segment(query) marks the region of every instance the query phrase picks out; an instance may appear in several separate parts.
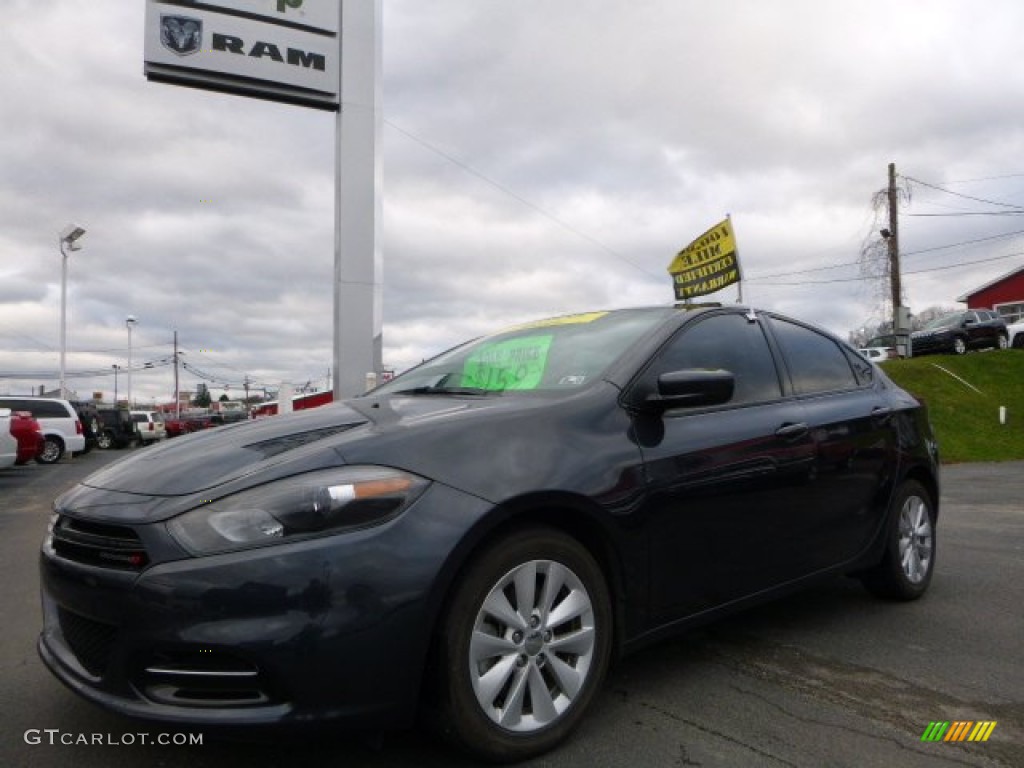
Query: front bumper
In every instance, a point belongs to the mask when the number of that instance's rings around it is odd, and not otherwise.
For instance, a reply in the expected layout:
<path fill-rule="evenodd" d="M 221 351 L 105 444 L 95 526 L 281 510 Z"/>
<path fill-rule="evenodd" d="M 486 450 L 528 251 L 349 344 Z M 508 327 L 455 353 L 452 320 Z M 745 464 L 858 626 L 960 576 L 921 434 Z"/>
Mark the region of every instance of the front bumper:
<path fill-rule="evenodd" d="M 442 589 L 444 567 L 466 530 L 487 510 L 484 502 L 436 484 L 398 518 L 375 528 L 233 553 L 159 563 L 139 572 L 75 562 L 59 555 L 47 540 L 40 555 L 44 627 L 37 646 L 42 660 L 58 678 L 79 695 L 121 714 L 162 722 L 216 726 L 297 725 L 339 720 L 353 727 L 401 726 L 412 722 L 435 617 L 435 591 Z"/>

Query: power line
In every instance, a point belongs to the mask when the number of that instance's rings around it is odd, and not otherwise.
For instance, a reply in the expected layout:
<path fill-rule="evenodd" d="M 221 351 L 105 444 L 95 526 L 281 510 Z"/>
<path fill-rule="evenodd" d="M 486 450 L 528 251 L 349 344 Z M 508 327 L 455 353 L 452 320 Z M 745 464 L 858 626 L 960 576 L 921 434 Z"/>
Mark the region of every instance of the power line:
<path fill-rule="evenodd" d="M 946 270 L 1013 258 L 1024 255 L 1024 251 L 1001 256 L 986 258 L 955 264 L 910 271 L 905 270 L 903 274 L 913 275 Z M 858 277 L 792 282 L 765 282 L 760 285 L 773 286 L 795 286 L 855 282 L 862 281 L 864 277 Z"/>
<path fill-rule="evenodd" d="M 479 179 L 553 222 L 567 231 L 599 248 L 609 255 L 653 278 L 662 279 L 662 275 L 656 275 L 593 237 L 585 233 L 497 181 L 487 176 L 466 163 L 415 135 L 385 118 L 384 123 L 390 126 L 400 133 L 455 165 L 469 174 Z"/>
<path fill-rule="evenodd" d="M 904 175 L 903 178 L 910 182 L 941 192 L 973 201 L 993 205 L 1014 209 L 1017 213 L 1024 213 L 1024 208 L 1018 205 L 1001 202 L 972 196 L 946 189 L 937 185 L 926 182 Z"/>
<path fill-rule="evenodd" d="M 1007 216 L 1020 215 L 1024 214 L 1024 210 L 1015 210 L 1011 211 L 992 211 L 988 212 L 984 211 L 946 213 L 906 213 L 902 215 L 910 217 L 950 217 L 973 216 Z"/>

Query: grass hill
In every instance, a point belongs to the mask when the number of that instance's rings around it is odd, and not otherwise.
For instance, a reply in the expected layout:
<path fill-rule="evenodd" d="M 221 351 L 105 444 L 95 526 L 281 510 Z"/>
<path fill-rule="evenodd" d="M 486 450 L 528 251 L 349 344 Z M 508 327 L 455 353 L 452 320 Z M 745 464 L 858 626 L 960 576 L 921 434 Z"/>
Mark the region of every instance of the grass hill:
<path fill-rule="evenodd" d="M 883 362 L 883 369 L 899 385 L 926 403 L 940 446 L 942 462 L 1000 461 L 1024 459 L 1024 350 L 976 352 L 960 357 L 949 355 L 934 355 Z M 1006 424 L 999 424 L 999 406 L 1007 408 Z"/>

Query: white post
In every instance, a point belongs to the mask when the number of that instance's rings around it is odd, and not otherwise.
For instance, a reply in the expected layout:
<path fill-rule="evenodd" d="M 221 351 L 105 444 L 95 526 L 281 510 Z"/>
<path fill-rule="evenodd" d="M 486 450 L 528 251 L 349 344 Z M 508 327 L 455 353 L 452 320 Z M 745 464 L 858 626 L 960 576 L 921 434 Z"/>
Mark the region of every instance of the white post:
<path fill-rule="evenodd" d="M 132 329 L 137 321 L 134 316 L 129 315 L 126 319 L 126 325 L 128 333 L 128 355 L 127 378 L 127 400 L 129 410 L 133 407 L 132 394 Z"/>
<path fill-rule="evenodd" d="M 61 400 L 66 398 L 66 305 L 68 253 L 64 249 L 64 242 L 62 239 L 61 244 L 62 262 L 61 283 L 60 326 L 60 378 L 59 387 Z"/>
<path fill-rule="evenodd" d="M 342 3 L 341 31 L 339 38 L 341 49 L 341 105 L 336 122 L 335 239 L 333 392 L 335 400 L 360 395 L 364 390 L 366 372 L 381 370 L 382 328 L 382 300 L 380 234 L 382 172 L 380 154 L 382 71 L 381 32 L 382 0 L 352 0 Z"/>
<path fill-rule="evenodd" d="M 61 287 L 60 324 L 60 378 L 59 383 L 60 397 L 66 399 L 66 306 L 68 257 L 70 251 L 80 250 L 81 246 L 77 242 L 85 233 L 85 229 L 74 224 L 69 224 L 60 234 L 59 244 L 62 257 Z"/>

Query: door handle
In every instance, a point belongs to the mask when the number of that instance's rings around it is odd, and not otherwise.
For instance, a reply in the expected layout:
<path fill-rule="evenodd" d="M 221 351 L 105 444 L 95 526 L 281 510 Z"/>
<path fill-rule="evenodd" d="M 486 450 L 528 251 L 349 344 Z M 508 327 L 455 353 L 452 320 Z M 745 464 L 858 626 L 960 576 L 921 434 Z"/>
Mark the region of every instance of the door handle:
<path fill-rule="evenodd" d="M 794 439 L 805 436 L 809 431 L 809 426 L 805 423 L 789 423 L 780 427 L 775 431 L 775 435 L 785 439 Z"/>
<path fill-rule="evenodd" d="M 872 418 L 876 419 L 882 422 L 886 422 L 893 413 L 893 409 L 890 407 L 878 406 L 872 409 L 871 414 Z"/>

